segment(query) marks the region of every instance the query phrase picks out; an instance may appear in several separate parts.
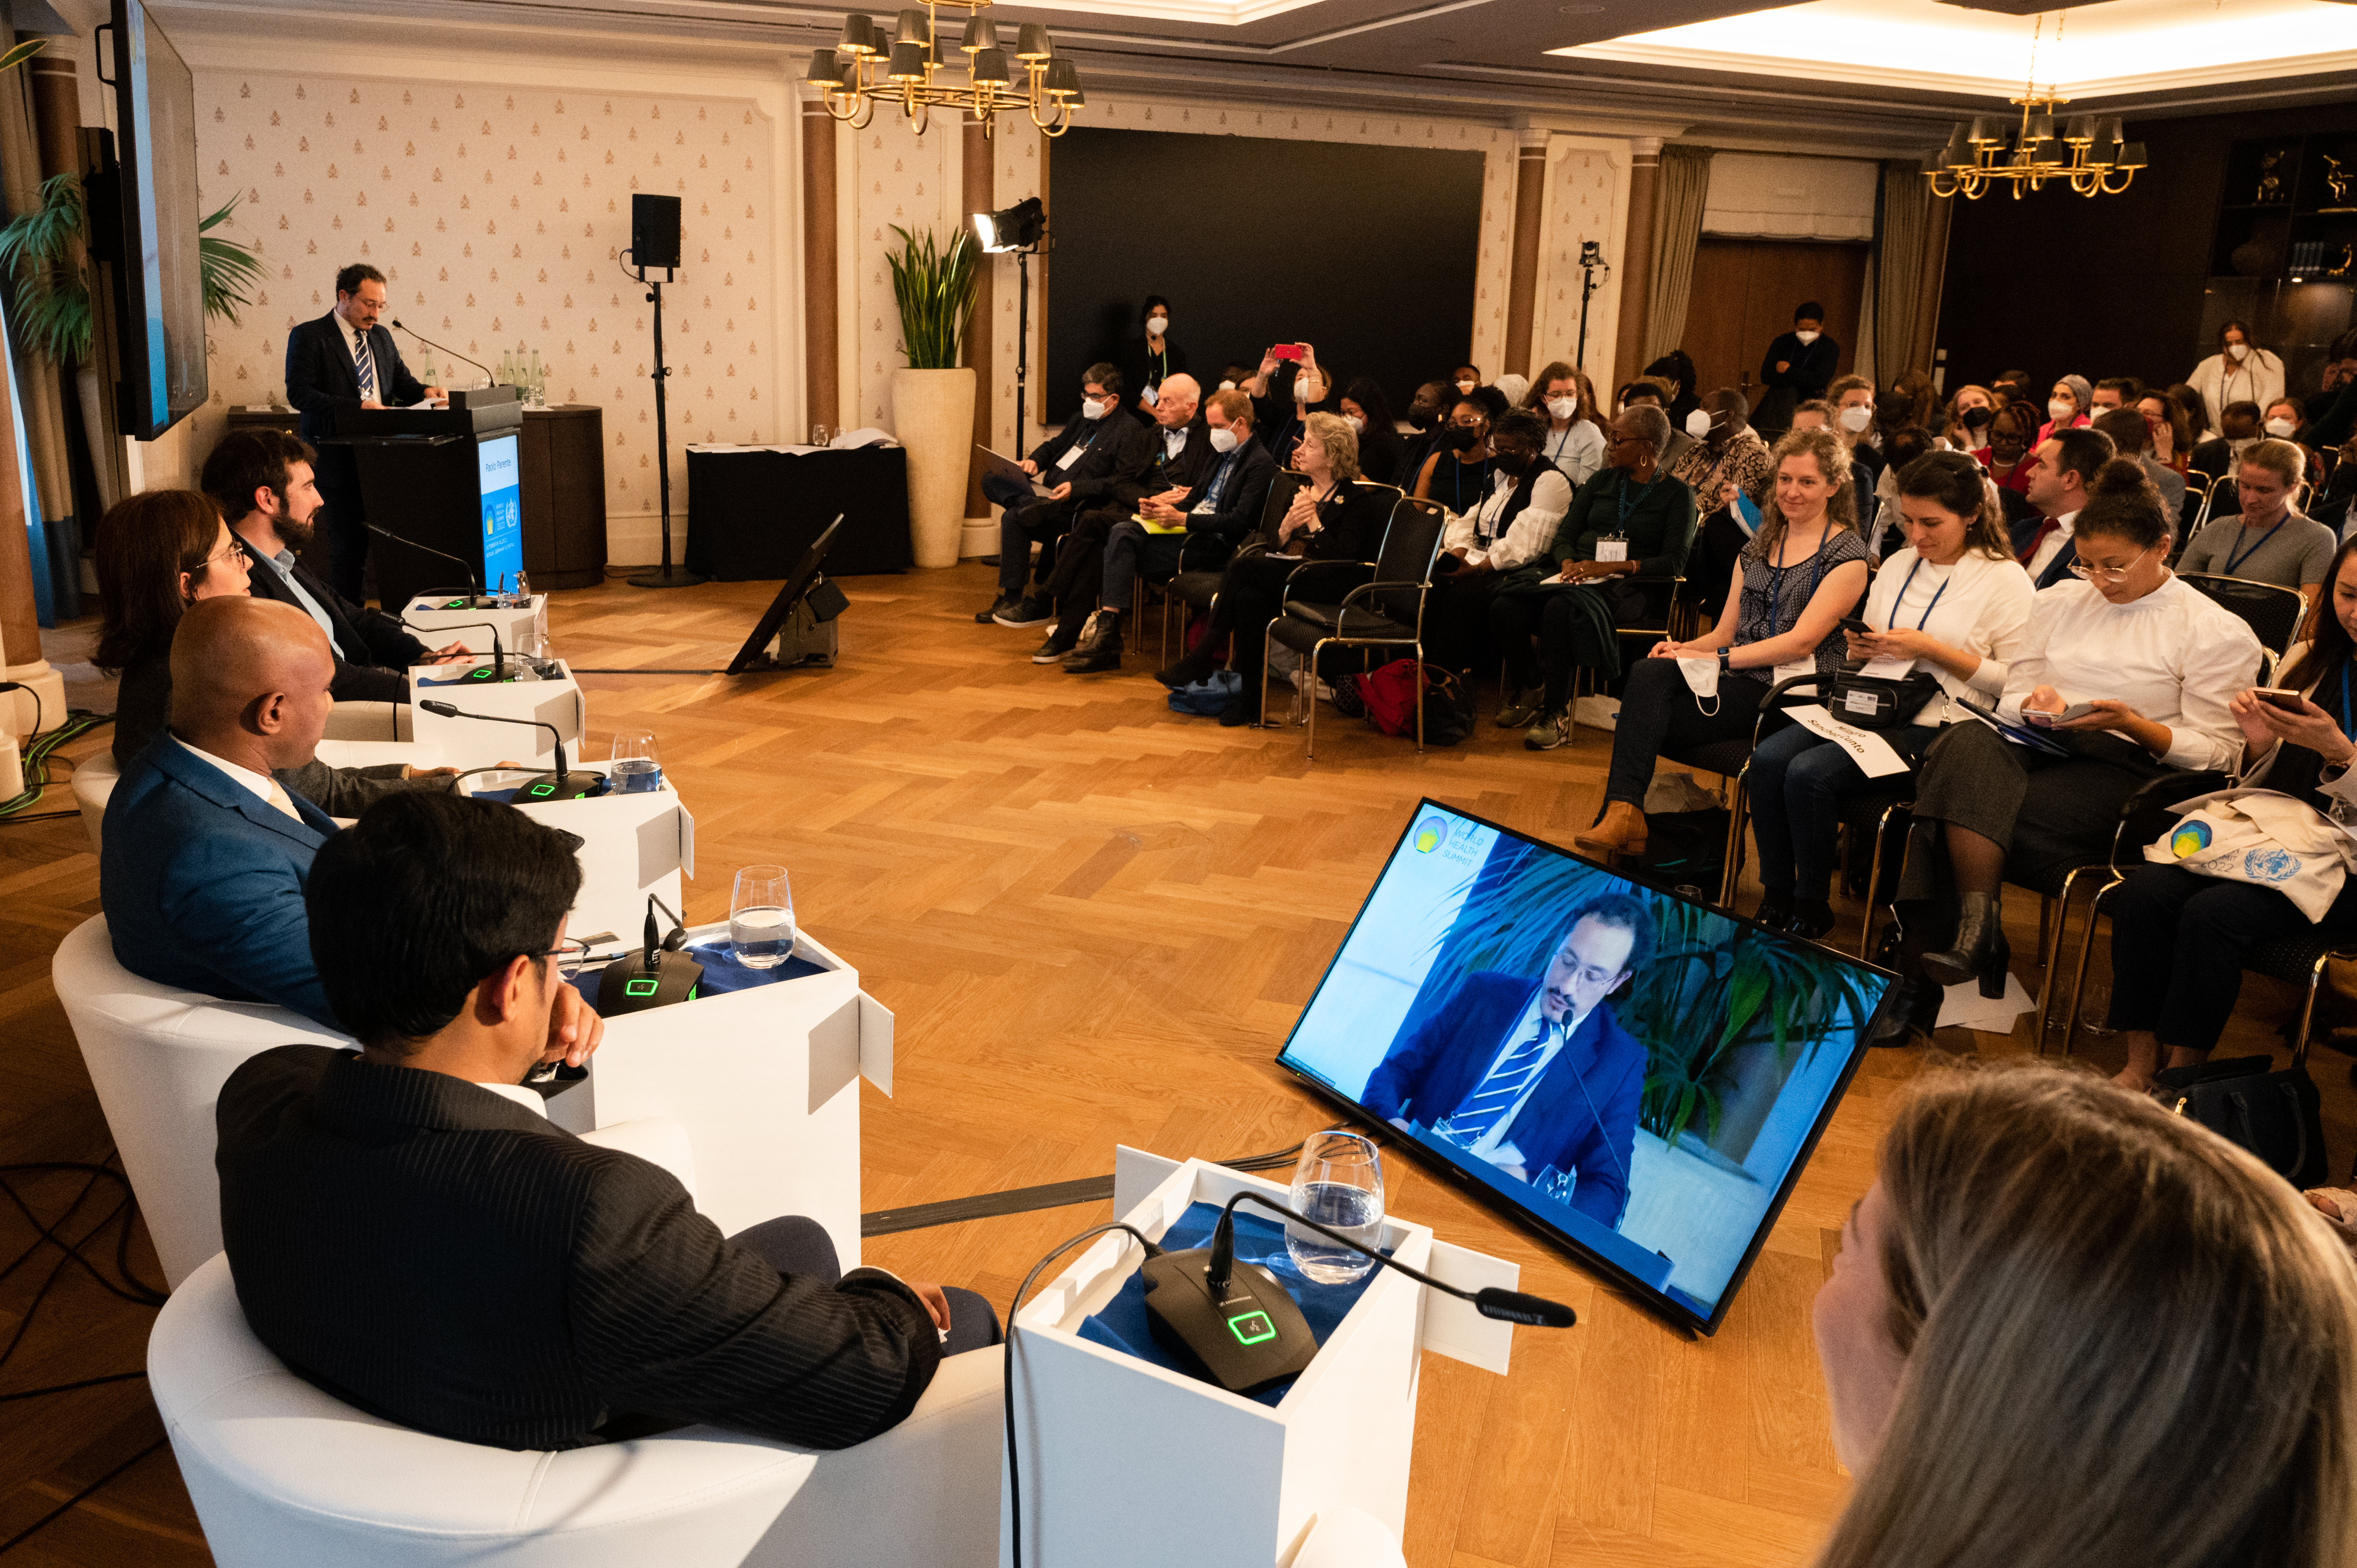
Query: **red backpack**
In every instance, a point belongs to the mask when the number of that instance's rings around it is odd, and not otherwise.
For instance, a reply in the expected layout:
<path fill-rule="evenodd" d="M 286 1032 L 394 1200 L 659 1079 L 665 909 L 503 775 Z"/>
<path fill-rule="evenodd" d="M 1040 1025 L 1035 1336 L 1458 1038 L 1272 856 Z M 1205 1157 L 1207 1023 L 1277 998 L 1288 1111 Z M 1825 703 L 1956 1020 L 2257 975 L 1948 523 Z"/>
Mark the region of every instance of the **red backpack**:
<path fill-rule="evenodd" d="M 1418 666 L 1414 660 L 1399 660 L 1384 664 L 1369 673 L 1351 677 L 1363 703 L 1369 722 L 1385 735 L 1415 735 Z M 1470 731 L 1470 700 L 1457 677 L 1450 671 L 1427 664 L 1423 667 L 1424 737 L 1429 744 L 1456 745 Z"/>

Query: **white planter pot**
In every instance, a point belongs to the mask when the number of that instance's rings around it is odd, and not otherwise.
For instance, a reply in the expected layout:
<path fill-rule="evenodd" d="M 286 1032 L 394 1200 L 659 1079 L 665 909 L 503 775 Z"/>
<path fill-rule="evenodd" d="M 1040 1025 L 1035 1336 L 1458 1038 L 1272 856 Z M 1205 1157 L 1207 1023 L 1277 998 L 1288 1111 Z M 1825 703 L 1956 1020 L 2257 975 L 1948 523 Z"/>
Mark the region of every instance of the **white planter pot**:
<path fill-rule="evenodd" d="M 959 558 L 963 525 L 964 502 L 971 461 L 976 378 L 972 368 L 942 370 L 897 370 L 892 376 L 894 433 L 907 450 L 912 553 L 916 566 L 925 568 L 953 567 Z"/>

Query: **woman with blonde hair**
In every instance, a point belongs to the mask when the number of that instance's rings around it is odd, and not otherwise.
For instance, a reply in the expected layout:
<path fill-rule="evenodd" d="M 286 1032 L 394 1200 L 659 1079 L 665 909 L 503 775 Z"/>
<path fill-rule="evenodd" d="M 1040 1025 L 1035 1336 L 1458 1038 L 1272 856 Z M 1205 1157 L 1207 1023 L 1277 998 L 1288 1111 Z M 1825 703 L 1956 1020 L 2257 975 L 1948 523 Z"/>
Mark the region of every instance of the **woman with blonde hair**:
<path fill-rule="evenodd" d="M 1771 685 L 1800 673 L 1832 674 L 1846 658 L 1840 621 L 1857 605 L 1868 582 L 1867 548 L 1859 530 L 1849 456 L 1835 434 L 1822 428 L 1790 432 L 1771 453 L 1772 488 L 1713 629 L 1693 642 L 1661 641 L 1628 671 L 1598 826 L 1574 840 L 1583 853 L 1610 859 L 1637 855 L 1649 841 L 1642 803 L 1660 753 L 1718 741 L 1749 738 Z"/>
<path fill-rule="evenodd" d="M 2079 1070 L 2026 1065 L 1927 1077 L 1899 1112 L 1812 1314 L 1837 1456 L 1857 1479 L 1816 1568 L 2351 1568 L 2357 1553 L 2357 1272 L 2326 1219 L 2252 1156 L 2191 1122 Z"/>

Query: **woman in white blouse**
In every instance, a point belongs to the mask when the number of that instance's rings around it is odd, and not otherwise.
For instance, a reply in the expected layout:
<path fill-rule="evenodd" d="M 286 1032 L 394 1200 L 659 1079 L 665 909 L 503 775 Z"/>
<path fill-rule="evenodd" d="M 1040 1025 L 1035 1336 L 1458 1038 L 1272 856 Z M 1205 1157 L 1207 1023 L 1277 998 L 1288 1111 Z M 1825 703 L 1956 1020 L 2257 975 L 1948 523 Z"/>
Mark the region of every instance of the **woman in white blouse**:
<path fill-rule="evenodd" d="M 2251 338 L 2246 323 L 2232 319 L 2220 328 L 2220 352 L 2201 360 L 2188 378 L 2188 383 L 2201 393 L 2212 420 L 2219 420 L 2227 403 L 2248 401 L 2264 406 L 2283 395 L 2287 387 L 2284 365 L 2276 355 L 2256 345 Z M 2196 435 L 2213 437 L 2219 432 L 2214 428 Z"/>
<path fill-rule="evenodd" d="M 1940 689 L 1906 727 L 1880 732 L 1881 738 L 1910 762 L 1951 723 L 1975 722 L 1954 698 L 1968 693 L 1986 706 L 2001 695 L 2037 593 L 2011 551 L 2005 525 L 1977 461 L 1962 452 L 1934 452 L 1906 465 L 1896 479 L 1897 505 L 1909 542 L 1885 561 L 1867 595 L 1862 618 L 1872 631 L 1846 639 L 1850 657 L 1868 660 L 1867 673 L 1896 678 L 1919 670 L 1934 677 Z M 1874 785 L 1845 749 L 1797 723 L 1764 740 L 1752 754 L 1747 786 L 1763 894 L 1756 917 L 1765 925 L 1814 940 L 1835 925 L 1829 898 L 1842 797 Z"/>
<path fill-rule="evenodd" d="M 2116 457 L 2103 467 L 2075 525 L 2075 581 L 2057 584 L 2036 596 L 2022 645 L 2010 664 L 1996 717 L 2040 742 L 2021 745 L 1984 723 L 1951 725 L 1928 750 L 1921 768 L 1901 901 L 1931 902 L 1930 918 L 1909 919 L 1907 1006 L 1917 1019 L 1936 1012 L 1938 987 L 1975 979 L 1985 997 L 2003 996 L 2009 955 L 2000 919 L 1999 890 L 2005 880 L 2037 881 L 2062 865 L 2106 852 L 2126 799 L 2148 779 L 2171 769 L 2233 769 L 2244 740 L 2229 703 L 2259 672 L 2263 650 L 2246 624 L 2174 576 L 2164 564 L 2172 535 L 2158 492 L 2136 460 Z M 1893 1007 L 1881 1036 L 1905 1028 Z M 1916 943 L 1934 932 L 1947 936 L 1943 948 Z"/>

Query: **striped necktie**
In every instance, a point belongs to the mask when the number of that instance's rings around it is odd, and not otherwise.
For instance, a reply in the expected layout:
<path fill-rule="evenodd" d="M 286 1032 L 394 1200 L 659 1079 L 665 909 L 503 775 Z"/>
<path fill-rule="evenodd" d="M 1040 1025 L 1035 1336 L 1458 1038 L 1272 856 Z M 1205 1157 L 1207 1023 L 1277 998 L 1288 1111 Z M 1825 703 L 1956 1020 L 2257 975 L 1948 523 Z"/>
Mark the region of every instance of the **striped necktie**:
<path fill-rule="evenodd" d="M 372 360 L 365 333 L 356 337 L 354 356 L 356 372 L 361 398 L 364 401 L 375 399 L 377 395 Z"/>
<path fill-rule="evenodd" d="M 1559 1026 L 1542 1016 L 1533 1036 L 1506 1052 L 1451 1116 L 1434 1129 L 1441 1135 L 1468 1147 L 1479 1144 L 1503 1122 L 1540 1071 L 1549 1042 L 1557 1035 Z"/>

